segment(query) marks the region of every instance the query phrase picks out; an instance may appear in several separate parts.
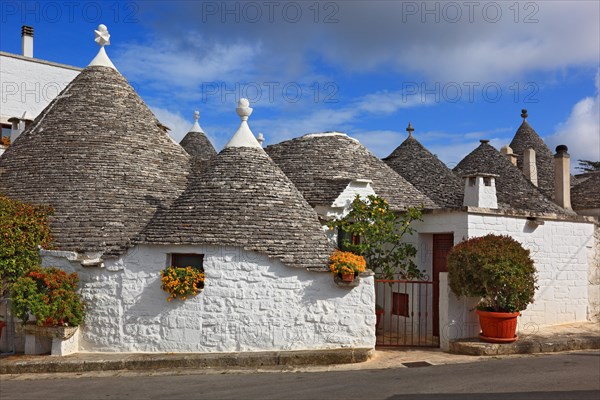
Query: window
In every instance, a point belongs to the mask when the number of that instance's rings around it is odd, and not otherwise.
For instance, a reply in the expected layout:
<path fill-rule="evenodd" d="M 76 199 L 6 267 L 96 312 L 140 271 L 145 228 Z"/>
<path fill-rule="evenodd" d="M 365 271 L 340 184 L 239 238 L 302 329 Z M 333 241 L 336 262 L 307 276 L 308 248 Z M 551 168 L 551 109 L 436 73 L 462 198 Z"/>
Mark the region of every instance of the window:
<path fill-rule="evenodd" d="M 172 253 L 170 258 L 170 266 L 181 267 L 186 267 L 190 266 L 199 270 L 204 271 L 203 264 L 204 254 L 182 253 Z"/>
<path fill-rule="evenodd" d="M 1 124 L 1 129 L 2 129 L 0 137 L 9 137 L 10 139 L 11 133 L 11 125 L 7 124 Z"/>
<path fill-rule="evenodd" d="M 353 234 L 345 231 L 340 228 L 338 230 L 338 248 L 343 251 L 348 251 L 346 244 L 348 242 L 354 245 L 356 245 L 360 243 L 360 237 Z"/>
<path fill-rule="evenodd" d="M 484 185 L 487 186 L 491 186 L 491 178 L 489 177 L 484 177 Z"/>
<path fill-rule="evenodd" d="M 468 181 L 469 186 L 474 187 L 476 184 L 476 177 L 470 177 L 469 176 Z"/>

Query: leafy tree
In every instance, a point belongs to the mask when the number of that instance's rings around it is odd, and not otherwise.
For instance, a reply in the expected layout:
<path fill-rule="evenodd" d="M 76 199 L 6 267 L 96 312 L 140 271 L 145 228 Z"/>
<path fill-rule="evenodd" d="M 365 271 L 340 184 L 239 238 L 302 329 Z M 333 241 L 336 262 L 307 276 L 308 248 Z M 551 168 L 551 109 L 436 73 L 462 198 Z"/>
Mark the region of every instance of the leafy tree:
<path fill-rule="evenodd" d="M 584 173 L 589 172 L 593 172 L 600 171 L 600 161 L 582 160 L 578 160 L 579 167 L 575 167 Z"/>
<path fill-rule="evenodd" d="M 360 238 L 358 242 L 353 243 L 347 240 L 343 241 L 343 247 L 348 250 L 365 258 L 368 266 L 380 278 L 393 279 L 395 274 L 399 274 L 405 278 L 415 278 L 423 275 L 414 262 L 417 250 L 413 245 L 402 241 L 405 234 L 412 235 L 414 231 L 410 224 L 415 220 L 421 220 L 421 209 L 415 208 L 409 208 L 406 212 L 399 214 L 392 211 L 386 200 L 380 197 L 371 195 L 364 201 L 357 195 L 352 203 L 350 212 L 343 218 L 330 221 L 328 225 L 331 229 L 336 228 Z"/>
<path fill-rule="evenodd" d="M 48 216 L 51 211 L 48 207 L 33 206 L 1 196 L 0 197 L 0 279 L 1 283 L 0 292 L 0 297 L 5 297 L 8 293 L 9 286 L 33 267 L 39 265 L 40 259 L 38 246 L 49 248 L 51 237 L 48 221 Z"/>

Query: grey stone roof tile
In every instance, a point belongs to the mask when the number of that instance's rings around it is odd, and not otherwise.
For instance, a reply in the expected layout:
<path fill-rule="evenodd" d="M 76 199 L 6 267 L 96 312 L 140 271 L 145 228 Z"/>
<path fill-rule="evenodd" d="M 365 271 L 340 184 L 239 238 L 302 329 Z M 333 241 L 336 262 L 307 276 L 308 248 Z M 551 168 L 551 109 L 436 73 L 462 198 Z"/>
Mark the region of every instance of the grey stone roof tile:
<path fill-rule="evenodd" d="M 519 170 L 523 171 L 523 154 L 526 149 L 531 148 L 535 150 L 536 156 L 536 163 L 538 186 L 541 192 L 545 194 L 550 199 L 554 199 L 554 164 L 552 152 L 533 128 L 529 124 L 525 119 L 518 129 L 513 139 L 509 145 L 517 156 L 517 165 Z"/>
<path fill-rule="evenodd" d="M 59 94 L 9 148 L 0 160 L 0 193 L 29 203 L 51 205 L 55 210 L 50 222 L 56 246 L 62 250 L 102 253 L 108 256 L 121 254 L 130 244 L 130 240 L 142 231 L 158 209 L 167 207 L 185 188 L 190 167 L 189 156 L 158 127 L 158 120 L 121 74 L 112 68 L 93 66 L 85 69 Z"/>
<path fill-rule="evenodd" d="M 191 131 L 186 134 L 186 136 L 181 140 L 180 144 L 185 150 L 189 155 L 195 158 L 199 158 L 205 160 L 209 160 L 217 154 L 215 149 L 210 141 L 203 132 L 197 132 Z"/>
<path fill-rule="evenodd" d="M 600 171 L 587 174 L 584 174 L 588 176 L 579 176 L 579 183 L 571 188 L 571 203 L 574 210 L 600 208 Z"/>
<path fill-rule="evenodd" d="M 404 210 L 408 207 L 422 205 L 426 208 L 439 208 L 431 199 L 417 189 L 357 141 L 343 134 L 335 133 L 329 134 L 307 135 L 266 147 L 266 151 L 292 181 L 307 200 L 313 206 L 330 206 L 333 200 L 341 193 L 339 184 L 327 184 L 327 180 L 339 180 L 368 179 L 372 181 L 372 186 L 376 193 L 387 200 L 392 208 L 396 210 Z"/>
<path fill-rule="evenodd" d="M 410 136 L 388 156 L 383 161 L 418 189 L 434 201 L 441 207 L 461 207 L 463 203 L 464 192 L 462 180 L 454 173 L 440 160 L 430 152 L 416 139 L 412 136 Z"/>
<path fill-rule="evenodd" d="M 535 186 L 504 156 L 492 146 L 487 143 L 482 143 L 459 163 L 453 170 L 460 175 L 464 175 L 477 173 L 494 174 L 498 175 L 496 182 L 497 197 L 500 208 L 513 209 L 532 212 L 573 215 L 571 211 L 565 210 L 550 200 Z"/>
<path fill-rule="evenodd" d="M 326 270 L 332 249 L 318 220 L 317 215 L 291 182 L 261 148 L 237 147 L 227 147 L 211 160 L 201 173 L 195 171 L 187 188 L 169 209 L 159 213 L 139 238 L 140 243 L 157 244 L 184 244 L 232 246 L 263 253 L 288 265 L 315 270 Z"/>

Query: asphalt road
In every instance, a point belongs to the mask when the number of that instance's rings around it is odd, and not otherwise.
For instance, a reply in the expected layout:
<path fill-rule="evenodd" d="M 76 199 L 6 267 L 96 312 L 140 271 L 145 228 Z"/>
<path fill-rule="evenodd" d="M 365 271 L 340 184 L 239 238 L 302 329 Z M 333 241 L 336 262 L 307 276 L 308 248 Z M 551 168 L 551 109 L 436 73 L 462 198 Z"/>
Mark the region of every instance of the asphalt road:
<path fill-rule="evenodd" d="M 413 399 L 419 400 L 432 399 L 529 399 L 578 399 L 600 399 L 600 352 L 582 352 L 531 356 L 523 358 L 492 359 L 463 364 L 453 364 L 415 368 L 403 368 L 333 372 L 215 374 L 156 375 L 151 377 L 149 373 L 126 376 L 49 378 L 38 379 L 33 375 L 16 379 L 0 379 L 0 400 L 25 399 L 29 400 L 146 399 L 177 400 L 184 399 L 382 399 L 394 400 Z"/>

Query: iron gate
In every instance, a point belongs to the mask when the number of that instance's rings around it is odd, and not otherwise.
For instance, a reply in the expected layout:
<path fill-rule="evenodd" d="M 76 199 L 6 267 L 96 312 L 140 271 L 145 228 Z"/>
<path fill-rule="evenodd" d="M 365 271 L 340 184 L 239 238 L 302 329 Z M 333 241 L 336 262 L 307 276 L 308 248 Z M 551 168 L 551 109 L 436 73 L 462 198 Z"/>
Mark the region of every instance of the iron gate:
<path fill-rule="evenodd" d="M 439 347 L 439 336 L 434 336 L 433 325 L 434 318 L 440 318 L 433 313 L 433 281 L 425 280 L 421 281 L 396 279 L 376 279 L 375 283 L 377 307 L 376 345 L 381 346 Z"/>

